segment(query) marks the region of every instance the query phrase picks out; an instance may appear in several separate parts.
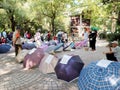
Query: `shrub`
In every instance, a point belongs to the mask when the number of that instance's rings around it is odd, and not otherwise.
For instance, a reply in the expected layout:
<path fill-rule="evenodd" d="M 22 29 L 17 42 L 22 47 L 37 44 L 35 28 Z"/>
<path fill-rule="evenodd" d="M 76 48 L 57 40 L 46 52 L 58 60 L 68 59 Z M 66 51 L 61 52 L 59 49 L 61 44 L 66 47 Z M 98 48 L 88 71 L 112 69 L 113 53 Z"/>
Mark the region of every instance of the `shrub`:
<path fill-rule="evenodd" d="M 99 38 L 102 39 L 106 39 L 106 32 L 103 32 L 99 34 Z"/>

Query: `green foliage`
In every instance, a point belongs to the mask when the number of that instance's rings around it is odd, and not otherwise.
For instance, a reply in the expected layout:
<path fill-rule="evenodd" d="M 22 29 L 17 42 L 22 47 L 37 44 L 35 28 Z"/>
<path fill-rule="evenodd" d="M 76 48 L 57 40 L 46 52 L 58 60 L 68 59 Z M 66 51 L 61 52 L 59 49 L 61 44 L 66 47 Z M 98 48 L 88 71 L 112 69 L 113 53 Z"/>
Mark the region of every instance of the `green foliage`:
<path fill-rule="evenodd" d="M 116 40 L 120 41 L 120 33 L 110 33 L 108 34 L 107 35 L 107 40 L 110 42 Z"/>
<path fill-rule="evenodd" d="M 99 34 L 99 38 L 102 39 L 106 39 L 106 32 L 103 32 Z"/>
<path fill-rule="evenodd" d="M 85 18 L 87 18 L 91 19 L 91 25 L 98 26 L 96 27 L 101 27 L 105 26 L 110 29 L 111 29 L 111 19 L 112 13 L 113 11 L 118 12 L 116 11 L 120 10 L 120 2 L 116 3 L 117 2 L 111 3 L 111 2 L 104 4 L 102 4 L 102 0 L 0 0 L 0 30 L 2 30 L 5 28 L 10 29 L 8 28 L 12 28 L 12 25 L 16 26 L 17 25 L 23 26 L 22 27 L 24 31 L 29 30 L 32 32 L 36 32 L 37 29 L 40 28 L 42 29 L 42 32 L 44 32 L 47 30 L 49 30 L 53 32 L 54 33 L 56 33 L 58 29 L 67 30 L 68 30 L 69 24 L 69 19 L 65 19 L 68 18 L 69 18 L 69 14 L 78 14 L 84 13 Z M 116 31 L 118 33 L 120 33 L 119 25 Z M 101 32 L 101 37 L 106 37 L 104 33 L 102 34 Z M 65 15 L 66 11 L 68 13 L 69 13 L 65 18 Z M 117 6 L 117 9 L 115 9 L 116 7 L 114 6 Z"/>

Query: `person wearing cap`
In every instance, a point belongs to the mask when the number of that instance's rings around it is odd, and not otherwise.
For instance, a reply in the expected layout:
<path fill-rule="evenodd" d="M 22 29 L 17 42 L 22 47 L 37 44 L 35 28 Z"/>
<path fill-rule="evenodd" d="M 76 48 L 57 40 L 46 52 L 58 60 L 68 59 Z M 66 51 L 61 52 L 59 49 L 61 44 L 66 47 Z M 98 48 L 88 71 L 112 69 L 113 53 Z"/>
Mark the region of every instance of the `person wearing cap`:
<path fill-rule="evenodd" d="M 108 60 L 119 61 L 120 61 L 120 46 L 119 46 L 117 41 L 113 41 L 111 44 L 111 46 L 109 46 L 110 52 L 107 52 L 105 53 Z M 113 50 L 111 48 L 112 46 Z"/>
<path fill-rule="evenodd" d="M 18 54 L 22 49 L 21 37 L 20 32 L 21 29 L 17 27 L 13 34 L 13 40 L 12 38 L 13 44 L 13 45 L 15 48 L 15 56 L 19 55 Z"/>

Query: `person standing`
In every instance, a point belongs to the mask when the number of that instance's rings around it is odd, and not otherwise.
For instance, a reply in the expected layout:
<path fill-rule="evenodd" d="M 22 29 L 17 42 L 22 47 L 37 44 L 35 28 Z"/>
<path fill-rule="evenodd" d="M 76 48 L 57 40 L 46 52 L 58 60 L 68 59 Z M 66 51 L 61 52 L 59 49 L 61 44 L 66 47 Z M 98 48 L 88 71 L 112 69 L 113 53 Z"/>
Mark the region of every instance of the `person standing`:
<path fill-rule="evenodd" d="M 58 40 L 58 43 L 61 43 L 62 41 L 62 36 L 63 32 L 60 30 L 57 34 L 56 36 Z"/>
<path fill-rule="evenodd" d="M 22 49 L 21 37 L 20 33 L 21 31 L 20 27 L 17 27 L 14 33 L 13 34 L 13 40 L 12 38 L 13 42 L 13 46 L 15 47 L 15 56 L 19 55 L 18 54 Z"/>
<path fill-rule="evenodd" d="M 47 41 L 50 41 L 51 37 L 51 34 L 49 30 L 47 36 Z"/>
<path fill-rule="evenodd" d="M 89 41 L 90 47 L 92 50 L 93 51 L 97 50 L 96 49 L 96 43 L 97 31 L 91 31 L 89 35 Z"/>
<path fill-rule="evenodd" d="M 5 29 L 4 30 L 2 33 L 2 35 L 6 40 L 7 36 L 7 33 Z"/>
<path fill-rule="evenodd" d="M 40 29 L 38 29 L 34 36 L 34 37 L 36 43 L 36 47 L 40 47 L 41 43 L 41 38 Z"/>
<path fill-rule="evenodd" d="M 63 35 L 65 43 L 68 43 L 68 37 L 67 32 L 64 32 Z"/>
<path fill-rule="evenodd" d="M 84 39 L 83 39 L 85 43 L 85 46 L 88 46 L 88 40 L 89 34 L 86 27 L 85 29 L 84 27 L 84 31 L 83 35 Z"/>

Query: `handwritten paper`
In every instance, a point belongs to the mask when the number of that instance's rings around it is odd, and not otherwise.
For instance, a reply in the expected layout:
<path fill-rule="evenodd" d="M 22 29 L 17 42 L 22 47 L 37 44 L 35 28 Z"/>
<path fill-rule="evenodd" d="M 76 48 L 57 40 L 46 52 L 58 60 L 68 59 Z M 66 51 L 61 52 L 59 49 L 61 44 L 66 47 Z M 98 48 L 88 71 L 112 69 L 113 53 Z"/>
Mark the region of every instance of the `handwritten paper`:
<path fill-rule="evenodd" d="M 95 65 L 102 67 L 107 68 L 110 64 L 111 63 L 114 61 L 106 60 L 101 60 Z"/>
<path fill-rule="evenodd" d="M 50 64 L 52 60 L 54 57 L 53 55 L 49 55 L 45 61 L 46 63 Z"/>
<path fill-rule="evenodd" d="M 72 56 L 66 55 L 64 55 L 61 61 L 60 62 L 60 63 L 65 64 L 67 64 L 70 59 Z"/>

